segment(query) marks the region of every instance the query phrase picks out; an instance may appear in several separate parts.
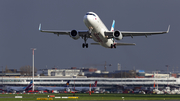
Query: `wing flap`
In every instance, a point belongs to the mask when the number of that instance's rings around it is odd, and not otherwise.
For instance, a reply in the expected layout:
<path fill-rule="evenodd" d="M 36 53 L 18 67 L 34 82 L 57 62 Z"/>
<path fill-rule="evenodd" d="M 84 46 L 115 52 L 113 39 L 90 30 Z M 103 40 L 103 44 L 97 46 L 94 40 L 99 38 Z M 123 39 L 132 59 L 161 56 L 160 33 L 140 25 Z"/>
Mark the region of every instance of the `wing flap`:
<path fill-rule="evenodd" d="M 91 45 L 101 45 L 98 43 L 91 43 Z"/>

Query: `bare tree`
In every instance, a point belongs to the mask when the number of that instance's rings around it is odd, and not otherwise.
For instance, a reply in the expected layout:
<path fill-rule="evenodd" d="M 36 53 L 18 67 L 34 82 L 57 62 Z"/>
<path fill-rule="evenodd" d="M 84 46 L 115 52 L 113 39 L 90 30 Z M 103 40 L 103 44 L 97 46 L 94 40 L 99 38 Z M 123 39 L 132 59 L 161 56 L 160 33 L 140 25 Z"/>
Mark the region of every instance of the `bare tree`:
<path fill-rule="evenodd" d="M 21 75 L 32 76 L 32 66 L 22 66 L 21 68 L 20 66 L 20 71 Z M 38 73 L 37 72 L 37 70 L 35 66 L 34 68 L 34 74 Z"/>

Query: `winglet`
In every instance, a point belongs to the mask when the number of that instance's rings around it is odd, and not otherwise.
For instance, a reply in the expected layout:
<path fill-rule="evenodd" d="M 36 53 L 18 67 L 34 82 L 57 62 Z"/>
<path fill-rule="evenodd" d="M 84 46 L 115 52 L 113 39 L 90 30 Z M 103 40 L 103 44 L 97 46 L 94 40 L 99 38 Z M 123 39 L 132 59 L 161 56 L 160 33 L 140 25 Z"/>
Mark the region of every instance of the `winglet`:
<path fill-rule="evenodd" d="M 41 22 L 39 25 L 39 31 L 41 31 Z"/>
<path fill-rule="evenodd" d="M 170 29 L 170 24 L 168 27 L 167 33 L 168 33 Z"/>
<path fill-rule="evenodd" d="M 114 19 L 112 25 L 110 32 L 111 30 L 113 32 L 114 31 L 115 21 Z"/>

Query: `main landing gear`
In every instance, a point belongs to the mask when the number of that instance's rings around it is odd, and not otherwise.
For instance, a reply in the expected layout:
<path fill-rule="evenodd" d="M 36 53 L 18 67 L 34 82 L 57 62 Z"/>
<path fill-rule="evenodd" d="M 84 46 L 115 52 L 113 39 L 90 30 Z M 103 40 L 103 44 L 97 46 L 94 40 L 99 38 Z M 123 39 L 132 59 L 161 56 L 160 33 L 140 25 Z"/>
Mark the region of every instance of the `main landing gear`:
<path fill-rule="evenodd" d="M 113 44 L 112 43 L 110 48 L 113 49 L 111 48 L 116 48 L 116 44 L 114 40 L 114 38 L 112 38 Z"/>
<path fill-rule="evenodd" d="M 88 35 L 86 34 L 81 37 L 84 39 L 84 43 L 82 45 L 83 49 L 84 47 L 88 48 L 88 43 L 86 43 L 87 39 L 88 39 Z M 91 35 L 93 28 L 91 27 L 89 27 L 89 34 Z"/>
<path fill-rule="evenodd" d="M 88 48 L 88 43 L 86 43 L 87 39 L 88 39 L 86 35 L 82 38 L 84 38 L 84 42 L 86 42 L 82 44 L 83 49 L 84 47 Z"/>
<path fill-rule="evenodd" d="M 111 44 L 111 49 L 114 48 L 116 48 L 116 44 Z"/>
<path fill-rule="evenodd" d="M 88 44 L 87 43 L 83 43 L 82 45 L 83 49 L 84 47 L 88 48 Z"/>

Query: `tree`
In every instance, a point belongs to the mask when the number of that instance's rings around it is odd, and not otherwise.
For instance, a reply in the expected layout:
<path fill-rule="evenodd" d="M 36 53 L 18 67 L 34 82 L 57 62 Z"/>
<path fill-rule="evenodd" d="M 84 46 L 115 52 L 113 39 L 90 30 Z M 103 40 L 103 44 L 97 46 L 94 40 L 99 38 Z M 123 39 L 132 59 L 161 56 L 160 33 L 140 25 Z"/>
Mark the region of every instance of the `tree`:
<path fill-rule="evenodd" d="M 9 73 L 9 70 L 7 66 L 5 68 L 5 73 Z"/>
<path fill-rule="evenodd" d="M 30 66 L 22 66 L 21 68 L 20 66 L 20 71 L 21 75 L 32 76 L 32 67 Z M 34 68 L 34 74 L 38 73 L 37 72 L 37 70 L 35 66 Z"/>

